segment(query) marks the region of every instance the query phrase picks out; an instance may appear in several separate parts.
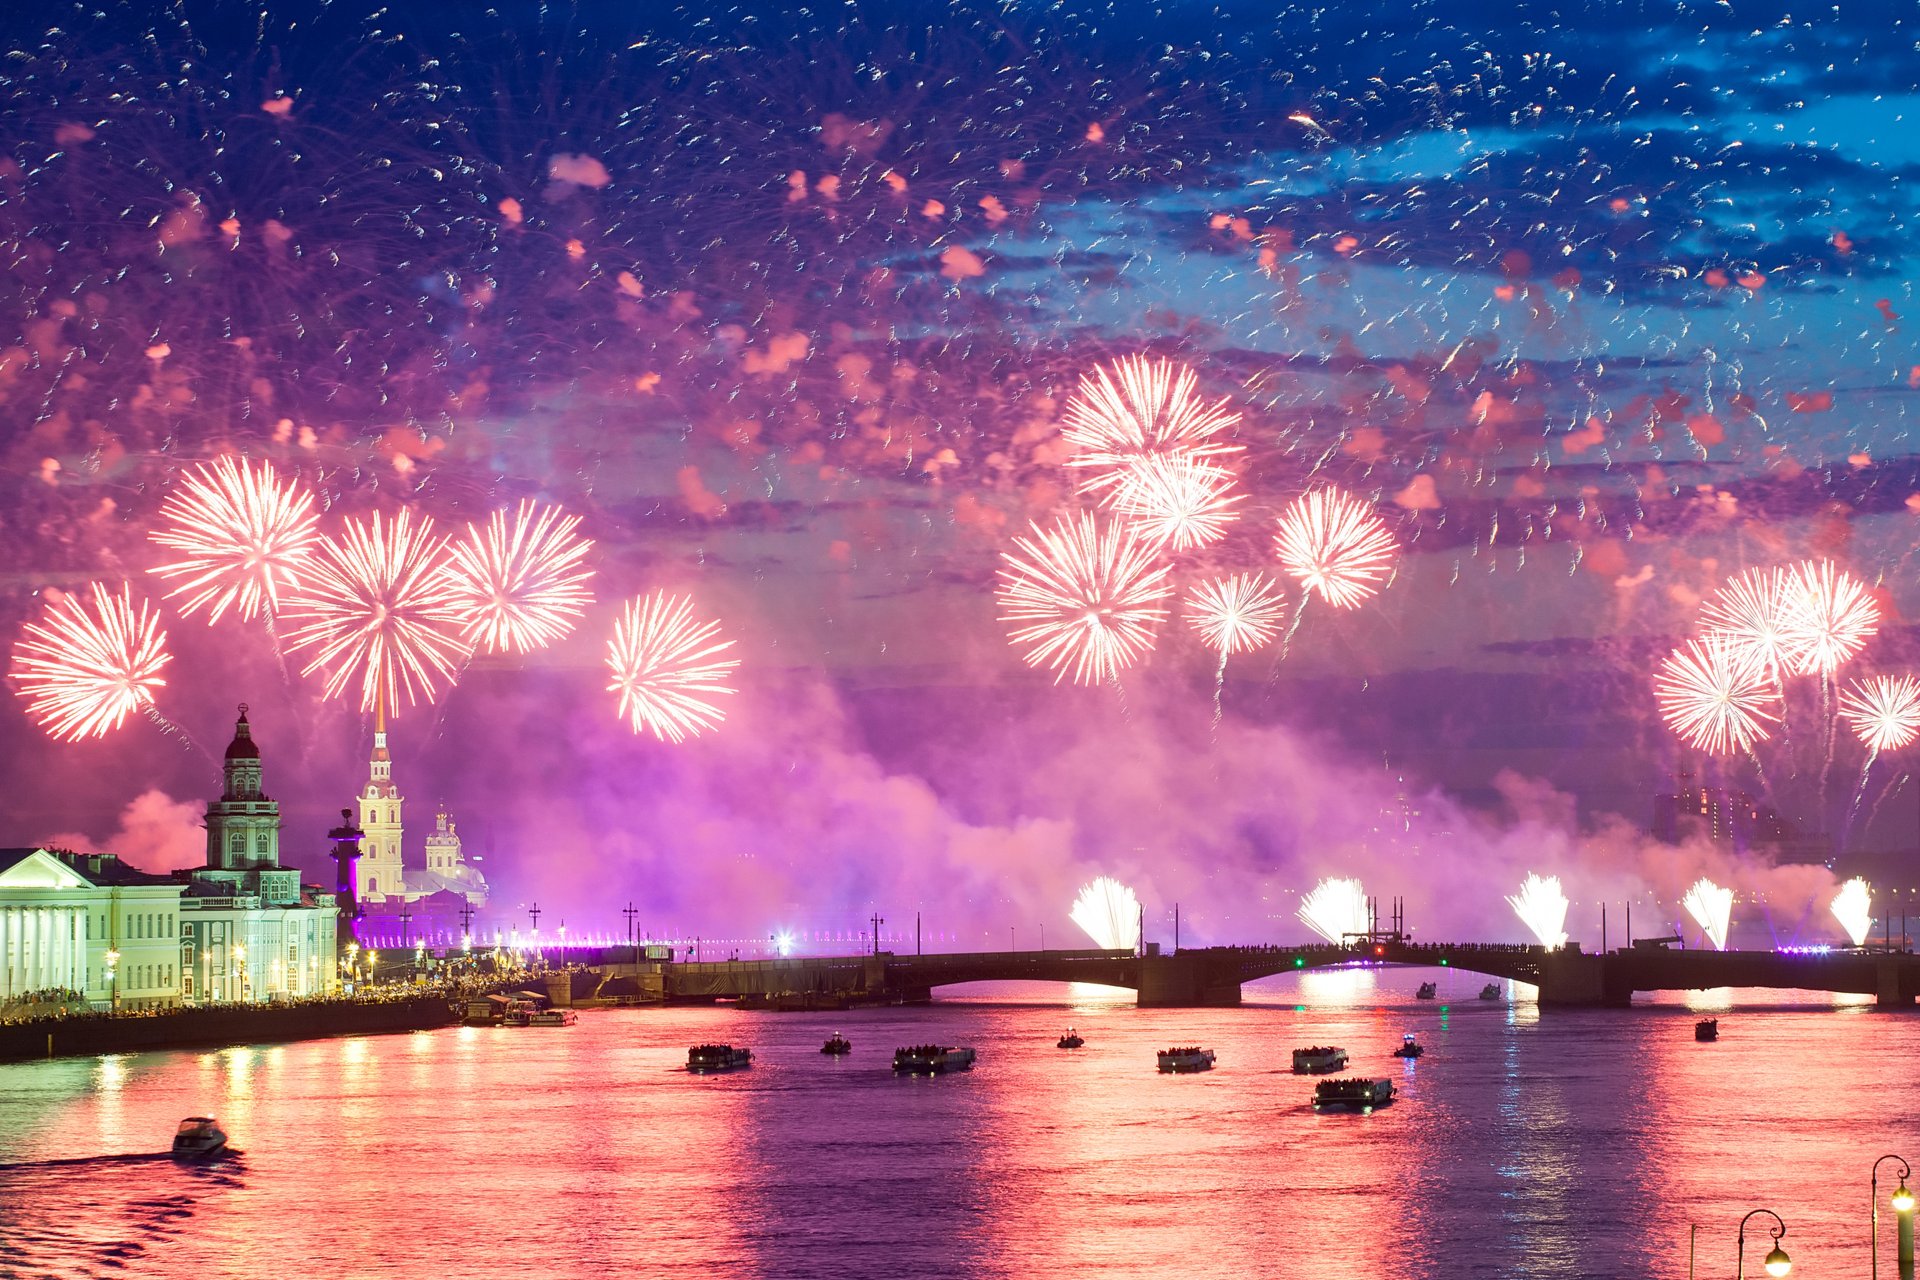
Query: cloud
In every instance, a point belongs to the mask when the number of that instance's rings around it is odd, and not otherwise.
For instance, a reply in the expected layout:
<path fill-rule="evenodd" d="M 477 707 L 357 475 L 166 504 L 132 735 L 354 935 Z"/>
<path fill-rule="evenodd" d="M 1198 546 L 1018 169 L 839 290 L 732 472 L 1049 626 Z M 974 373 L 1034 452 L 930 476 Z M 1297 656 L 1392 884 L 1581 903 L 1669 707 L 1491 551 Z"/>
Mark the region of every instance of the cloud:
<path fill-rule="evenodd" d="M 50 836 L 41 844 L 82 853 L 112 853 L 139 870 L 158 873 L 205 864 L 206 836 L 203 822 L 204 810 L 193 802 L 176 801 L 159 789 L 151 789 L 132 799 L 121 813 L 119 830 L 99 844 L 82 833 L 63 833 Z"/>
<path fill-rule="evenodd" d="M 596 189 L 605 188 L 611 184 L 611 175 L 603 163 L 596 158 L 584 154 L 560 153 L 552 157 L 549 162 L 549 176 L 555 185 L 588 187 Z"/>

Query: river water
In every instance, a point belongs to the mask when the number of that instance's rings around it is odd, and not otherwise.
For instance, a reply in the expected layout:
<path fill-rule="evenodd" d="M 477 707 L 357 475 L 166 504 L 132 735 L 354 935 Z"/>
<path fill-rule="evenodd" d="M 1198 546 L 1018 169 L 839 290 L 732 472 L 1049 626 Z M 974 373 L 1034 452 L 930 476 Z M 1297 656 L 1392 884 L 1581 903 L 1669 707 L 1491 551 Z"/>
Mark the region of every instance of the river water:
<path fill-rule="evenodd" d="M 1866 1275 L 1869 1164 L 1884 1151 L 1920 1156 L 1910 1115 L 1920 1019 L 1789 993 L 1740 992 L 1715 1044 L 1693 1041 L 1696 1009 L 1725 1009 L 1726 992 L 1615 1011 L 1540 1011 L 1527 999 L 1481 1003 L 1473 975 L 1450 975 L 1437 1003 L 1412 999 L 1417 974 L 1356 971 L 1285 977 L 1250 987 L 1242 1009 L 1141 1011 L 1108 989 L 1008 986 L 919 1008 L 805 1016 L 700 1008 L 586 1011 L 572 1029 L 474 1029 L 0 1066 L 0 1275 L 897 1277 L 1686 1276 L 1695 1224 L 1700 1276 L 1732 1274 L 1736 1223 L 1750 1207 L 1778 1210 L 1798 1277 Z M 1313 1113 L 1308 1082 L 1287 1072 L 1292 1047 L 1342 1044 L 1358 1070 L 1395 1079 L 1397 1103 L 1369 1116 Z M 162 1150 L 181 1116 L 215 1112 L 245 1157 L 206 1169 L 112 1156 Z M 928 1040 L 976 1046 L 974 1072 L 933 1079 L 894 1077 L 892 1048 Z M 686 1046 L 712 1038 L 754 1047 L 751 1070 L 705 1078 L 683 1072 Z M 1218 1069 L 1195 1077 L 1157 1074 L 1154 1051 L 1191 1042 L 1216 1049 Z M 1407 1030 L 1430 1050 L 1413 1065 L 1389 1056 Z M 854 1043 L 847 1059 L 817 1052 L 836 1029 Z M 1767 1250 L 1757 1218 L 1748 1237 L 1750 1275 Z M 1069 1022 L 1088 1039 L 1077 1053 L 1052 1043 Z M 1891 1215 L 1881 1235 L 1892 1276 Z"/>

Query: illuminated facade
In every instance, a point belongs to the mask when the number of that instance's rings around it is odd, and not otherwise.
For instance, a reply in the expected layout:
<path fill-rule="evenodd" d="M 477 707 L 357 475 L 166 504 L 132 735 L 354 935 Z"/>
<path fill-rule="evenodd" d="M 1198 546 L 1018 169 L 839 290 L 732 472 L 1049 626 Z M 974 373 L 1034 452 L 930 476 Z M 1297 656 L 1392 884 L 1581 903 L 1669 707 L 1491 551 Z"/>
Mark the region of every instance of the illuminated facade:
<path fill-rule="evenodd" d="M 0 849 L 0 1010 L 40 993 L 71 992 L 94 1007 L 161 1007 L 179 1002 L 182 984 L 179 949 L 182 884 L 172 877 L 139 872 L 111 854 L 81 854 L 42 848 Z"/>
<path fill-rule="evenodd" d="M 487 901 L 488 887 L 482 873 L 466 859 L 456 826 L 443 805 L 437 813 L 435 831 L 425 841 L 425 868 L 406 869 L 404 855 L 404 801 L 392 777 L 392 762 L 382 716 L 376 723 L 375 742 L 368 779 L 357 798 L 359 827 L 364 833 L 359 873 L 360 899 L 378 914 L 390 914 L 399 907 L 441 894 L 456 894 L 477 908 Z"/>

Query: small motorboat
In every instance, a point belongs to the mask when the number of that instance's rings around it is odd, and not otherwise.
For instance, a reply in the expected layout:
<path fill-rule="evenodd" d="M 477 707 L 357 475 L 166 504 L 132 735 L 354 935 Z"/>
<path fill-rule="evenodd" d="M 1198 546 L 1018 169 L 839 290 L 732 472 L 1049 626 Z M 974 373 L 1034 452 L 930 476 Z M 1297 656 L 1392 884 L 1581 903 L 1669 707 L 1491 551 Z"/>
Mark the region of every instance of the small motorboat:
<path fill-rule="evenodd" d="M 182 1120 L 173 1139 L 171 1153 L 175 1159 L 194 1161 L 212 1160 L 228 1153 L 227 1136 L 219 1127 L 215 1118 L 207 1116 L 194 1116 Z"/>
<path fill-rule="evenodd" d="M 1718 1031 L 1717 1019 L 1705 1019 L 1697 1022 L 1695 1026 L 1695 1040 L 1702 1042 L 1717 1041 Z"/>
<path fill-rule="evenodd" d="M 893 1065 L 895 1072 L 911 1074 L 941 1074 L 956 1071 L 970 1070 L 976 1060 L 976 1052 L 973 1048 L 935 1045 L 925 1045 L 896 1049 Z"/>
<path fill-rule="evenodd" d="M 1176 1047 L 1157 1053 L 1158 1070 L 1167 1073 L 1187 1073 L 1211 1070 L 1215 1062 L 1215 1051 L 1196 1047 Z"/>
<path fill-rule="evenodd" d="M 1416 999 L 1425 1000 L 1433 1000 L 1437 998 L 1437 984 L 1433 982 L 1425 982 L 1420 984 L 1416 992 Z"/>
<path fill-rule="evenodd" d="M 833 1056 L 841 1056 L 850 1053 L 852 1044 L 837 1032 L 825 1042 L 821 1049 L 821 1053 Z"/>
<path fill-rule="evenodd" d="M 1084 1039 L 1078 1035 L 1074 1028 L 1069 1027 L 1065 1034 L 1061 1036 L 1057 1042 L 1057 1047 L 1061 1049 L 1077 1049 L 1084 1046 Z"/>
<path fill-rule="evenodd" d="M 1393 1052 L 1395 1056 L 1407 1059 L 1416 1059 L 1424 1055 L 1424 1046 L 1418 1043 L 1414 1033 L 1408 1033 L 1403 1036 L 1403 1042 Z"/>
<path fill-rule="evenodd" d="M 1393 1096 L 1393 1086 L 1391 1080 L 1349 1078 L 1319 1082 L 1316 1086 L 1312 1105 L 1315 1110 L 1340 1109 L 1354 1110 L 1366 1114 L 1389 1103 Z"/>
<path fill-rule="evenodd" d="M 1479 994 L 1479 999 L 1486 1001 L 1497 1001 L 1501 999 L 1501 993 L 1499 984 L 1490 982 L 1483 987 Z"/>
<path fill-rule="evenodd" d="M 557 1027 L 574 1025 L 577 1021 L 577 1014 L 574 1010 L 549 1008 L 531 1012 L 526 1025 L 534 1027 Z"/>
<path fill-rule="evenodd" d="M 1292 1052 L 1292 1071 L 1296 1074 L 1323 1074 L 1343 1070 L 1348 1062 L 1348 1055 L 1344 1048 L 1328 1046 L 1315 1046 L 1303 1049 L 1297 1049 Z"/>
<path fill-rule="evenodd" d="M 751 1049 L 735 1047 L 727 1044 L 703 1044 L 689 1049 L 687 1068 L 688 1072 L 703 1073 L 727 1071 L 751 1066 L 753 1057 Z"/>

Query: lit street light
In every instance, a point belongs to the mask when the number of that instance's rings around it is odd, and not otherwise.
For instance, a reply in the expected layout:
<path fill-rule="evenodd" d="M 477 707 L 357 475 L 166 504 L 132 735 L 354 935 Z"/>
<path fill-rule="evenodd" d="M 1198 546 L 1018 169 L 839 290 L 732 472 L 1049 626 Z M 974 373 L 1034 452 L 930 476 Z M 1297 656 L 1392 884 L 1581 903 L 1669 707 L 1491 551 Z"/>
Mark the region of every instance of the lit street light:
<path fill-rule="evenodd" d="M 117 1008 L 117 966 L 121 955 L 116 949 L 110 949 L 105 952 L 106 972 L 110 985 L 110 1008 Z"/>
<path fill-rule="evenodd" d="M 1774 1245 L 1763 1261 L 1763 1267 L 1770 1277 L 1784 1277 L 1791 1271 L 1791 1259 L 1778 1243 L 1787 1231 L 1784 1222 L 1777 1213 L 1760 1207 L 1749 1212 L 1741 1219 L 1737 1241 L 1738 1255 L 1736 1280 L 1742 1280 L 1744 1273 L 1744 1235 L 1747 1222 L 1754 1216 L 1764 1214 L 1772 1218 L 1777 1225 L 1769 1228 Z"/>
<path fill-rule="evenodd" d="M 239 997 L 243 1002 L 246 998 L 246 989 L 247 985 L 246 972 L 246 955 L 244 946 L 236 943 L 231 950 L 238 967 Z"/>
<path fill-rule="evenodd" d="M 1904 1268 L 1911 1268 L 1913 1260 L 1913 1213 L 1916 1198 L 1906 1185 L 1906 1179 L 1913 1175 L 1908 1162 L 1898 1155 L 1888 1154 L 1878 1158 L 1874 1163 L 1870 1175 L 1870 1237 L 1871 1275 L 1877 1278 L 1878 1268 L 1877 1227 L 1878 1209 L 1877 1175 L 1880 1165 L 1889 1160 L 1896 1161 L 1899 1166 L 1900 1184 L 1889 1200 L 1897 1215 L 1899 1260 Z"/>

